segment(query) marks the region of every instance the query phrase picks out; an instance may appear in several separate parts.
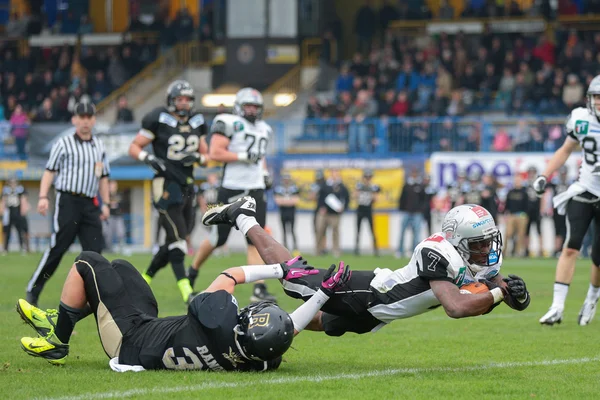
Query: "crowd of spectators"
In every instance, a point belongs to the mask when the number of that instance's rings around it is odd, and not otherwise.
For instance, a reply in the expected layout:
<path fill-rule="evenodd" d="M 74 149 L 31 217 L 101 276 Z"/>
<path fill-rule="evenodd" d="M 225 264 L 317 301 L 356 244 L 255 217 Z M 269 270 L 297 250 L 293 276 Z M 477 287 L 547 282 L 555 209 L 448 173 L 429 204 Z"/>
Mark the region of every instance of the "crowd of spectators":
<path fill-rule="evenodd" d="M 193 18 L 185 8 L 179 10 L 174 18 L 169 18 L 168 13 L 159 13 L 151 18 L 144 16 L 134 16 L 127 31 L 133 33 L 157 32 L 159 36 L 147 35 L 134 35 L 121 45 L 112 45 L 41 47 L 20 45 L 17 40 L 33 35 L 78 34 L 94 33 L 94 28 L 87 14 L 68 12 L 58 15 L 51 21 L 38 13 L 27 16 L 11 15 L 9 22 L 5 27 L 6 35 L 0 42 L 0 143 L 13 142 L 16 146 L 19 158 L 25 158 L 25 145 L 28 134 L 28 127 L 31 122 L 69 122 L 75 103 L 86 99 L 98 103 L 157 58 L 160 51 L 182 41 L 198 37 L 202 40 L 212 40 L 211 7 L 203 12 L 200 26 L 196 28 Z M 127 104 L 127 98 L 119 98 L 117 109 L 117 122 L 133 122 L 134 116 Z"/>
<path fill-rule="evenodd" d="M 557 30 L 551 37 L 548 33 L 524 34 L 504 34 L 487 31 L 482 34 L 470 35 L 463 33 L 416 37 L 400 34 L 386 27 L 391 20 L 408 18 L 389 1 L 385 1 L 378 17 L 368 1 L 356 14 L 355 27 L 358 48 L 351 60 L 339 63 L 338 75 L 333 81 L 327 96 L 312 97 L 308 105 L 306 118 L 343 121 L 347 126 L 351 151 L 355 134 L 351 127 L 371 121 L 387 123 L 388 119 L 407 117 L 450 118 L 446 120 L 432 123 L 427 135 L 437 148 L 445 151 L 444 136 L 435 132 L 452 130 L 443 127 L 449 124 L 456 125 L 451 118 L 475 115 L 492 114 L 508 116 L 564 116 L 574 107 L 585 105 L 585 92 L 590 81 L 600 73 L 600 31 Z M 500 135 L 507 134 L 508 141 L 499 140 L 493 144 L 500 150 L 517 149 L 529 150 L 545 146 L 538 144 L 537 132 L 542 131 L 541 143 L 549 139 L 549 129 L 528 129 L 530 140 L 512 138 L 512 130 L 498 128 Z M 505 8 L 496 8 L 496 2 L 471 1 L 461 13 L 465 16 L 476 16 L 513 15 L 524 15 L 517 1 L 506 2 L 512 6 Z M 423 136 L 422 127 L 412 126 L 411 131 L 420 131 L 405 139 L 406 129 L 398 122 L 388 128 L 388 137 L 393 151 L 395 142 L 401 150 L 421 149 L 419 135 Z M 436 16 L 450 18 L 455 14 L 448 2 L 442 2 Z M 373 143 L 375 129 L 363 130 L 363 135 L 368 135 L 367 142 Z M 369 20 L 375 28 L 368 32 L 364 28 Z M 365 138 L 358 139 L 357 145 L 364 149 Z M 401 0 L 402 7 L 406 8 L 411 2 Z M 588 9 L 595 7 L 595 2 L 587 2 Z M 562 7 L 574 2 L 560 1 Z M 472 147 L 472 143 L 465 143 L 463 147 Z M 427 14 L 420 5 L 421 15 Z M 578 11 L 574 6 L 567 10 Z"/>

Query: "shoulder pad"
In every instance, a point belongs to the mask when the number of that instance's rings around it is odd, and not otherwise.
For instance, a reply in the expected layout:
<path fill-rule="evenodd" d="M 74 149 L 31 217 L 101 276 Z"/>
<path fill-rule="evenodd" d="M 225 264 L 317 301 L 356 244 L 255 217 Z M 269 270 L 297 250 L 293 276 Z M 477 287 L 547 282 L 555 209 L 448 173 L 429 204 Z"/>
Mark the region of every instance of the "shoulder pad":
<path fill-rule="evenodd" d="M 168 113 L 162 111 L 159 115 L 159 123 L 161 123 L 165 124 L 174 128 L 176 128 L 178 123 L 177 119 Z"/>
<path fill-rule="evenodd" d="M 200 113 L 199 113 L 190 118 L 190 119 L 188 122 L 192 129 L 195 129 L 205 123 L 205 121 L 204 116 Z"/>

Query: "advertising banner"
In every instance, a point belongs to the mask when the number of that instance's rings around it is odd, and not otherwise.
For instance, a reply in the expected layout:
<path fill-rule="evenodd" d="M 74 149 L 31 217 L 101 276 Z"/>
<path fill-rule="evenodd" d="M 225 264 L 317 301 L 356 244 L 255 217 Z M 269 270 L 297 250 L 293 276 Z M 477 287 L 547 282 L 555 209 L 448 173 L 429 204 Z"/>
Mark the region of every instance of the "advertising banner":
<path fill-rule="evenodd" d="M 464 172 L 468 175 L 472 173 L 493 174 L 501 185 L 511 185 L 515 175 L 525 173 L 529 167 L 535 167 L 540 175 L 554 153 L 496 153 L 436 152 L 431 155 L 430 162 L 430 172 L 433 184 L 438 188 L 445 188 L 455 181 L 459 172 Z M 565 164 L 568 169 L 569 178 L 577 179 L 581 157 L 579 153 L 573 153 Z"/>

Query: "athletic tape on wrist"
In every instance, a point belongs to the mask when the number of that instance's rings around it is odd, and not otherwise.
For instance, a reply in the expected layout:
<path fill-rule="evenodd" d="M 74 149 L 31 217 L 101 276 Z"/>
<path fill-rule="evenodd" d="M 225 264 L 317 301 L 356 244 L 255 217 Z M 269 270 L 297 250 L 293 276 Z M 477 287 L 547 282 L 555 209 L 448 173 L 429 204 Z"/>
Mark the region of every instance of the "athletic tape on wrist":
<path fill-rule="evenodd" d="M 493 295 L 494 303 L 495 304 L 503 300 L 504 299 L 504 295 L 501 288 L 498 287 L 493 289 L 489 292 Z"/>

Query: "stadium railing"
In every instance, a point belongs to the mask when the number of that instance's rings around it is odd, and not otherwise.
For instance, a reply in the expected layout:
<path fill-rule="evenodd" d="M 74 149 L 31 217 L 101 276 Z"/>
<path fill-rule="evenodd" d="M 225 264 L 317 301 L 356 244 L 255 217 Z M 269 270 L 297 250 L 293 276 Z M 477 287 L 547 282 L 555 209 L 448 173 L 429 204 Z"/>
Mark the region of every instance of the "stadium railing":
<path fill-rule="evenodd" d="M 496 151 L 494 140 L 498 134 L 505 133 L 511 145 L 504 151 L 554 151 L 561 143 L 564 137 L 564 116 L 548 117 L 520 116 L 522 117 L 404 118 L 367 119 L 359 123 L 336 118 L 277 121 L 269 121 L 275 130 L 275 139 L 272 144 L 273 154 L 350 153 L 375 154 L 382 155 L 388 153 L 416 153 L 425 154 L 437 151 Z"/>
<path fill-rule="evenodd" d="M 554 151 L 561 144 L 564 137 L 564 116 L 542 117 L 529 116 L 511 117 L 493 117 L 434 118 L 376 118 L 364 120 L 360 123 L 337 118 L 323 119 L 296 119 L 284 120 L 266 119 L 272 126 L 275 133 L 274 138 L 269 147 L 269 154 L 275 155 L 294 154 L 360 153 L 365 154 L 408 153 L 427 154 L 436 151 L 498 151 L 493 145 L 497 135 L 504 134 L 512 146 L 502 151 Z M 9 122 L 1 122 L 0 127 L 0 160 L 16 159 L 16 149 Z M 538 136 L 542 138 L 536 142 L 531 138 Z"/>

